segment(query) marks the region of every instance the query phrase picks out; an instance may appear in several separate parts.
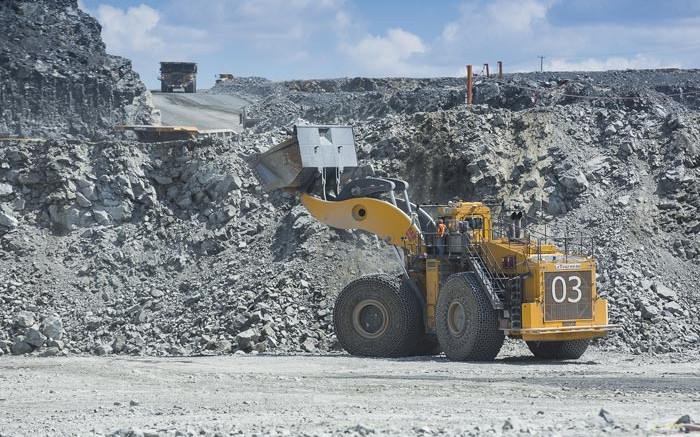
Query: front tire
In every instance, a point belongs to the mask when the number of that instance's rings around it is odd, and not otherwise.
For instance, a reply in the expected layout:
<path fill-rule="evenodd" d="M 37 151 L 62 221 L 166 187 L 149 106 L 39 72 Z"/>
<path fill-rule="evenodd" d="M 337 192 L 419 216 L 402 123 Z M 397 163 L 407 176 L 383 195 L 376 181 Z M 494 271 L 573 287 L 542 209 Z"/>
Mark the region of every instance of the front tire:
<path fill-rule="evenodd" d="M 449 359 L 456 361 L 489 361 L 494 359 L 498 354 L 503 344 L 505 336 L 499 328 L 499 317 L 474 273 L 468 272 L 451 276 L 439 292 L 436 308 L 436 325 L 437 335 L 440 345 Z"/>
<path fill-rule="evenodd" d="M 372 275 L 355 279 L 341 291 L 336 301 L 334 309 L 334 328 L 339 342 L 346 351 L 353 355 L 376 357 L 392 357 L 407 356 L 412 353 L 421 331 L 421 311 L 415 295 L 404 293 L 397 278 L 387 275 Z"/>
<path fill-rule="evenodd" d="M 554 360 L 578 359 L 585 353 L 590 343 L 590 339 L 578 339 L 580 340 L 556 341 L 530 341 L 526 342 L 533 355 L 539 359 Z"/>

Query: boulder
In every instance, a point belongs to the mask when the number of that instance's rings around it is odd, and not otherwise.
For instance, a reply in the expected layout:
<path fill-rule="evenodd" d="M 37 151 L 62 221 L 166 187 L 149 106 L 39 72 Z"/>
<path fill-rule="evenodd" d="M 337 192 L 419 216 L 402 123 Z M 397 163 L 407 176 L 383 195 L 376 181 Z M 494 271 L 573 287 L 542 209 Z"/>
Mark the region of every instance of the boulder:
<path fill-rule="evenodd" d="M 248 350 L 252 348 L 255 342 L 259 340 L 260 336 L 259 332 L 253 328 L 244 331 L 240 333 L 236 336 L 236 340 L 240 349 Z"/>
<path fill-rule="evenodd" d="M 56 315 L 52 315 L 45 318 L 42 323 L 42 332 L 47 338 L 55 340 L 60 340 L 62 337 L 62 328 L 63 330 L 62 320 Z"/>
<path fill-rule="evenodd" d="M 33 349 L 31 345 L 22 339 L 19 340 L 12 344 L 11 350 L 12 354 L 17 355 L 22 355 L 30 353 L 34 350 Z"/>
<path fill-rule="evenodd" d="M 92 202 L 85 197 L 84 195 L 79 192 L 74 193 L 76 197 L 76 201 L 81 207 L 88 208 L 92 206 Z"/>
<path fill-rule="evenodd" d="M 664 305 L 664 309 L 672 314 L 677 315 L 683 315 L 684 311 L 682 306 L 679 303 L 675 302 L 669 302 Z"/>
<path fill-rule="evenodd" d="M 100 356 L 108 355 L 108 354 L 112 353 L 112 349 L 110 345 L 103 344 L 99 344 L 94 350 L 94 354 Z"/>
<path fill-rule="evenodd" d="M 665 299 L 670 300 L 676 300 L 678 296 L 676 292 L 672 289 L 657 281 L 655 281 L 652 286 L 653 290 L 660 296 Z"/>
<path fill-rule="evenodd" d="M 10 196 L 13 192 L 13 187 L 10 185 L 6 183 L 0 183 L 0 197 L 6 197 Z"/>
<path fill-rule="evenodd" d="M 10 211 L 4 207 L 0 207 L 0 226 L 7 228 L 14 229 L 19 225 L 19 221 L 14 217 Z"/>
<path fill-rule="evenodd" d="M 588 181 L 586 177 L 583 172 L 576 170 L 569 170 L 562 175 L 559 179 L 560 184 L 569 192 L 578 194 L 583 192 L 587 190 L 589 185 Z"/>
<path fill-rule="evenodd" d="M 77 229 L 80 219 L 80 211 L 74 207 L 65 205 L 61 206 L 53 204 L 49 206 L 49 215 L 52 221 L 60 230 L 69 231 Z"/>
<path fill-rule="evenodd" d="M 15 321 L 18 326 L 24 328 L 28 328 L 34 325 L 36 317 L 34 313 L 29 311 L 20 311 L 17 316 Z"/>
<path fill-rule="evenodd" d="M 29 344 L 36 348 L 43 346 L 46 341 L 46 337 L 42 334 L 37 325 L 36 325 L 26 329 L 24 337 L 24 341 Z"/>

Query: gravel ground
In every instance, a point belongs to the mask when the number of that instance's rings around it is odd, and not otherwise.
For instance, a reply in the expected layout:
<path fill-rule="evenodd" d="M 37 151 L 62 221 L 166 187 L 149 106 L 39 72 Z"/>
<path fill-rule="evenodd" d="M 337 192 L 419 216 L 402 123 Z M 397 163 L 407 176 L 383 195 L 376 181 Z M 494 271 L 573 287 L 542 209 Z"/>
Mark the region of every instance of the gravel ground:
<path fill-rule="evenodd" d="M 679 433 L 673 423 L 682 416 L 700 417 L 700 369 L 697 359 L 676 361 L 671 357 L 658 358 L 634 356 L 593 349 L 578 361 L 553 364 L 534 360 L 519 343 L 509 343 L 495 363 L 455 363 L 440 357 L 391 360 L 354 358 L 346 355 L 248 356 L 170 358 L 111 358 L 79 357 L 44 359 L 11 356 L 0 361 L 0 408 L 0 435 L 130 435 L 192 435 L 379 435 L 653 435 Z"/>

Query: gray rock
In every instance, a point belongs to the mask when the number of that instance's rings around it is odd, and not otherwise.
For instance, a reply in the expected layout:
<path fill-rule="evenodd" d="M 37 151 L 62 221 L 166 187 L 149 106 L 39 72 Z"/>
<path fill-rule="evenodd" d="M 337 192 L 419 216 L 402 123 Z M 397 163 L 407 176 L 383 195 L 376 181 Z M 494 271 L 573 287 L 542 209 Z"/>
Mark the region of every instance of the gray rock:
<path fill-rule="evenodd" d="M 681 315 L 685 312 L 684 311 L 681 305 L 676 302 L 671 301 L 673 302 L 669 302 L 664 305 L 664 310 L 665 310 L 675 315 Z"/>
<path fill-rule="evenodd" d="M 585 175 L 580 171 L 574 170 L 570 170 L 563 174 L 559 179 L 559 181 L 569 192 L 576 193 L 581 193 L 588 189 L 589 184 Z"/>
<path fill-rule="evenodd" d="M 59 340 L 48 339 L 46 345 L 50 348 L 58 348 L 56 349 L 62 350 L 65 346 L 63 341 Z"/>
<path fill-rule="evenodd" d="M 41 357 L 51 357 L 59 355 L 61 351 L 59 348 L 55 347 L 49 347 L 43 351 L 38 355 Z"/>
<path fill-rule="evenodd" d="M 307 338 L 301 345 L 302 350 L 306 351 L 311 353 L 316 351 L 316 345 L 313 339 L 309 338 Z"/>
<path fill-rule="evenodd" d="M 16 324 L 22 328 L 26 328 L 30 327 L 35 324 L 36 319 L 35 314 L 29 311 L 20 311 L 17 316 L 15 320 Z"/>
<path fill-rule="evenodd" d="M 171 177 L 163 176 L 155 176 L 153 177 L 158 184 L 163 185 L 168 185 L 173 183 L 173 179 Z"/>
<path fill-rule="evenodd" d="M 611 413 L 604 409 L 601 409 L 598 414 L 598 416 L 599 424 L 603 427 L 605 427 L 614 426 L 616 421 L 615 420 Z"/>
<path fill-rule="evenodd" d="M 61 229 L 70 231 L 77 229 L 77 226 L 80 220 L 80 211 L 76 208 L 68 206 L 60 206 L 55 204 L 49 206 L 49 214 L 52 222 Z"/>
<path fill-rule="evenodd" d="M 35 326 L 28 328 L 25 332 L 25 336 L 24 341 L 29 344 L 37 348 L 43 346 L 46 341 L 46 337 L 40 332 L 39 328 L 36 324 Z"/>
<path fill-rule="evenodd" d="M 13 192 L 14 191 L 12 186 L 6 183 L 0 183 L 0 197 L 6 197 L 10 196 Z"/>
<path fill-rule="evenodd" d="M 107 355 L 112 353 L 112 349 L 110 345 L 103 344 L 99 344 L 94 350 L 94 354 L 96 355 L 101 356 Z"/>
<path fill-rule="evenodd" d="M 260 336 L 259 332 L 255 328 L 251 328 L 240 333 L 236 336 L 236 340 L 239 346 L 239 348 L 247 350 L 251 349 L 253 346 L 253 344 L 259 340 Z"/>
<path fill-rule="evenodd" d="M 241 179 L 238 175 L 234 174 L 232 177 L 232 187 L 235 189 L 240 189 L 243 187 L 243 183 Z"/>
<path fill-rule="evenodd" d="M 21 355 L 31 353 L 33 350 L 32 346 L 28 343 L 22 340 L 19 340 L 12 344 L 11 350 L 12 354 L 17 355 Z"/>
<path fill-rule="evenodd" d="M 19 175 L 18 180 L 21 184 L 28 185 L 34 185 L 40 183 L 44 178 L 42 175 L 36 172 L 30 172 Z"/>
<path fill-rule="evenodd" d="M 62 337 L 62 331 L 63 327 L 62 320 L 57 315 L 53 315 L 45 318 L 42 323 L 42 333 L 50 339 L 56 340 L 60 340 Z"/>
<path fill-rule="evenodd" d="M 123 351 L 126 345 L 126 337 L 122 335 L 118 334 L 119 335 L 116 335 L 111 345 L 112 350 L 116 353 L 119 353 Z"/>
<path fill-rule="evenodd" d="M 98 329 L 102 324 L 102 319 L 99 318 L 94 316 L 88 316 L 85 321 L 87 329 L 90 331 L 94 331 Z"/>
<path fill-rule="evenodd" d="M 640 302 L 640 308 L 642 315 L 643 318 L 649 320 L 657 316 L 658 316 L 659 312 L 660 312 L 658 308 L 652 304 L 646 302 L 642 302 L 641 304 Z"/>
<path fill-rule="evenodd" d="M 678 296 L 676 292 L 663 284 L 661 282 L 655 281 L 652 286 L 653 290 L 660 296 L 668 300 L 676 300 Z"/>
<path fill-rule="evenodd" d="M 0 226 L 12 229 L 16 228 L 19 224 L 19 222 L 12 214 L 12 213 L 4 207 L 0 207 Z"/>
<path fill-rule="evenodd" d="M 219 340 L 215 342 L 215 349 L 217 352 L 226 353 L 230 353 L 232 350 L 232 345 L 231 341 L 227 340 Z"/>
<path fill-rule="evenodd" d="M 109 215 L 106 211 L 102 210 L 94 210 L 93 212 L 93 216 L 96 222 L 101 225 L 106 226 L 111 224 L 110 216 Z"/>
<path fill-rule="evenodd" d="M 140 324 L 145 323 L 147 319 L 147 315 L 145 309 L 141 308 L 133 314 L 132 321 L 132 323 L 136 324 Z"/>
<path fill-rule="evenodd" d="M 8 340 L 0 340 L 0 350 L 6 353 L 10 352 L 12 344 L 12 342 Z"/>
<path fill-rule="evenodd" d="M 87 208 L 92 207 L 92 202 L 85 197 L 84 195 L 79 192 L 75 192 L 76 198 L 76 202 L 82 207 Z"/>

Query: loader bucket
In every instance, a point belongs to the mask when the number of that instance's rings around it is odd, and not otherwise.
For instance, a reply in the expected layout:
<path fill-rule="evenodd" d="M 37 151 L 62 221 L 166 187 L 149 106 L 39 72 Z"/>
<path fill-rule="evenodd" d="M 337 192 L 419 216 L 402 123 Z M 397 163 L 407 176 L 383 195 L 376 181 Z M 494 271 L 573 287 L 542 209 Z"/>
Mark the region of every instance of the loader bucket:
<path fill-rule="evenodd" d="M 294 127 L 294 136 L 264 152 L 243 157 L 253 170 L 264 191 L 287 188 L 298 188 L 305 189 L 324 168 L 328 172 L 338 170 L 343 171 L 354 170 L 357 166 L 357 160 L 352 126 L 322 126 L 300 125 Z"/>

